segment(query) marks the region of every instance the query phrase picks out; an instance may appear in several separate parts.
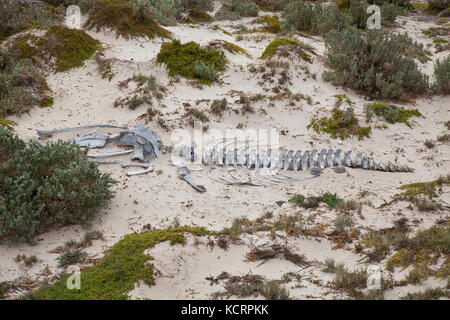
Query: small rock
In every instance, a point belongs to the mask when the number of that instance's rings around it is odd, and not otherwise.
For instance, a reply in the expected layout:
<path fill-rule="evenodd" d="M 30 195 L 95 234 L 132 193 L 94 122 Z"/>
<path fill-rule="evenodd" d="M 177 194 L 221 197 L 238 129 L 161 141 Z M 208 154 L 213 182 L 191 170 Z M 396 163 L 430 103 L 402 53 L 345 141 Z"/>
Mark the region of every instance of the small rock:
<path fill-rule="evenodd" d="M 314 175 L 318 176 L 320 175 L 322 171 L 320 167 L 316 166 L 312 166 L 314 167 L 311 167 L 311 174 Z"/>
<path fill-rule="evenodd" d="M 334 171 L 337 173 L 344 173 L 346 170 L 344 166 L 342 165 L 338 165 L 338 166 L 334 168 Z"/>

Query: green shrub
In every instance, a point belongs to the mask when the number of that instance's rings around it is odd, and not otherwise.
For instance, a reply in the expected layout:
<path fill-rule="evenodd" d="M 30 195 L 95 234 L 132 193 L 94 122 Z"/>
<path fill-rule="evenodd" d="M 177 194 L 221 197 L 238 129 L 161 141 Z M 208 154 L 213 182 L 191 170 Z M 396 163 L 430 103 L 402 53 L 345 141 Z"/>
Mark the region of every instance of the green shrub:
<path fill-rule="evenodd" d="M 80 262 L 85 258 L 86 258 L 87 254 L 79 249 L 74 249 L 76 250 L 67 250 L 57 258 L 58 262 L 58 267 L 66 267 L 66 266 Z"/>
<path fill-rule="evenodd" d="M 346 27 L 349 23 L 346 16 L 340 12 L 336 5 L 332 4 L 328 5 L 324 4 L 299 1 L 292 1 L 286 6 L 283 17 L 282 26 L 285 31 L 304 31 L 313 33 L 323 35 L 332 30 L 341 30 Z"/>
<path fill-rule="evenodd" d="M 1 148 L 6 149 L 6 157 L 2 151 L 2 161 L 0 165 L 0 241 L 15 241 L 19 242 L 32 240 L 33 237 L 53 227 L 79 223 L 85 223 L 102 209 L 107 206 L 114 193 L 110 189 L 116 182 L 107 174 L 102 174 L 95 163 L 86 161 L 87 150 L 83 151 L 76 145 L 64 142 L 48 143 L 44 148 L 33 142 L 25 144 L 8 130 L 0 128 L 0 134 Z"/>
<path fill-rule="evenodd" d="M 367 122 L 371 121 L 372 116 L 375 115 L 381 118 L 390 123 L 395 123 L 399 122 L 404 123 L 409 127 L 412 127 L 408 121 L 409 117 L 416 116 L 418 117 L 423 115 L 416 109 L 406 109 L 402 107 L 399 108 L 394 106 L 385 104 L 380 102 L 375 101 L 370 103 L 369 103 L 364 106 L 364 110 L 366 114 Z"/>
<path fill-rule="evenodd" d="M 305 51 L 315 54 L 314 50 L 309 46 L 298 41 L 285 38 L 280 38 L 271 42 L 266 48 L 261 57 L 261 58 L 265 58 L 273 56 L 276 53 L 280 46 L 286 46 L 290 48 L 297 53 L 298 56 L 305 61 L 312 63 L 312 59 L 310 55 Z"/>
<path fill-rule="evenodd" d="M 214 64 L 211 66 L 204 64 L 205 63 L 198 61 L 200 62 L 196 62 L 195 69 L 195 73 L 197 78 L 206 80 L 207 81 L 211 83 L 215 81 L 219 78 L 219 73 L 215 71 Z"/>
<path fill-rule="evenodd" d="M 252 0 L 252 2 L 256 3 L 258 6 L 260 10 L 265 11 L 277 12 L 278 11 L 283 11 L 285 7 L 290 1 L 291 0 Z"/>
<path fill-rule="evenodd" d="M 428 89 L 428 77 L 421 72 L 413 59 L 404 56 L 405 47 L 404 43 L 399 43 L 396 36 L 384 30 L 368 30 L 365 38 L 357 30 L 347 29 L 342 31 L 333 30 L 326 37 L 326 63 L 334 71 L 324 71 L 323 78 L 327 81 L 367 93 L 374 98 L 383 99 L 404 99 L 408 93 L 425 93 Z"/>
<path fill-rule="evenodd" d="M 434 66 L 434 71 L 435 81 L 433 84 L 433 89 L 437 92 L 444 94 L 450 94 L 450 55 L 440 61 L 438 58 Z"/>
<path fill-rule="evenodd" d="M 355 116 L 353 107 L 348 107 L 345 111 L 338 108 L 334 108 L 331 118 L 324 117 L 320 118 L 314 116 L 311 121 L 307 128 L 311 128 L 318 133 L 324 132 L 329 134 L 334 139 L 338 138 L 344 139 L 348 138 L 352 136 L 357 136 L 360 141 L 365 137 L 370 137 L 371 131 L 371 127 L 361 127 L 358 120 Z"/>
<path fill-rule="evenodd" d="M 202 48 L 195 42 L 190 42 L 182 45 L 179 40 L 174 40 L 171 42 L 162 43 L 161 50 L 157 56 L 157 62 L 166 64 L 169 71 L 170 76 L 180 75 L 189 79 L 197 79 L 201 82 L 209 85 L 213 83 L 213 80 L 206 74 L 200 74 L 196 71 L 199 71 L 198 62 L 211 68 L 214 68 L 215 72 L 221 72 L 225 70 L 227 62 L 227 59 L 222 51 L 210 50 Z M 202 76 L 208 76 L 206 78 Z"/>
<path fill-rule="evenodd" d="M 41 0 L 55 7 L 60 7 L 58 6 L 67 7 L 71 5 L 76 5 L 80 7 L 80 12 L 85 13 L 89 11 L 97 0 Z"/>
<path fill-rule="evenodd" d="M 258 16 L 259 10 L 258 6 L 254 3 L 249 0 L 226 0 L 221 8 L 217 11 L 216 16 L 216 20 L 235 20 L 239 19 L 243 17 L 254 17 Z"/>
<path fill-rule="evenodd" d="M 180 1 L 180 5 L 183 11 L 185 12 L 192 9 L 201 9 L 205 11 L 212 11 L 214 8 L 214 0 L 178 0 Z"/>
<path fill-rule="evenodd" d="M 450 0 L 427 0 L 430 10 L 431 9 L 445 10 L 445 9 L 450 8 Z"/>
<path fill-rule="evenodd" d="M 25 59 L 16 59 L 11 53 L 6 51 L 0 45 L 0 117 L 5 117 L 12 114 L 20 114 L 30 111 L 32 107 L 40 104 L 48 98 L 49 89 L 43 76 L 43 72 L 38 67 L 34 66 L 31 60 Z M 8 125 L 6 121 L 1 124 Z"/>
<path fill-rule="evenodd" d="M 391 3 L 401 7 L 408 8 L 410 7 L 410 4 L 411 0 L 369 0 L 368 3 L 373 4 L 380 6 L 387 3 Z"/>
<path fill-rule="evenodd" d="M 177 21 L 180 17 L 182 10 L 178 0 L 138 0 L 132 2 L 135 3 L 133 10 L 133 14 L 136 19 L 145 21 L 149 18 L 153 18 L 159 23 L 166 26 L 175 25 L 177 24 Z"/>
<path fill-rule="evenodd" d="M 47 6 L 40 6 L 38 10 L 30 4 L 24 3 L 19 4 L 15 1 L 5 0 L 0 0 L 0 42 L 10 36 L 30 28 L 46 28 L 52 25 L 60 23 L 63 17 L 63 13 L 59 10 L 54 10 Z"/>
<path fill-rule="evenodd" d="M 188 18 L 187 16 L 188 21 L 192 21 L 197 23 L 200 22 L 213 22 L 214 20 L 214 18 L 210 15 L 204 11 L 200 9 L 190 9 L 188 13 Z"/>
<path fill-rule="evenodd" d="M 167 38 L 171 38 L 171 33 L 162 27 L 154 20 L 146 15 L 143 10 L 135 10 L 133 5 L 127 3 L 119 0 L 98 0 L 90 10 L 88 19 L 85 24 L 84 27 L 90 30 L 94 28 L 97 32 L 106 28 L 110 28 L 116 31 L 117 37 L 121 36 L 127 39 L 146 36 L 151 39 L 155 37 Z"/>

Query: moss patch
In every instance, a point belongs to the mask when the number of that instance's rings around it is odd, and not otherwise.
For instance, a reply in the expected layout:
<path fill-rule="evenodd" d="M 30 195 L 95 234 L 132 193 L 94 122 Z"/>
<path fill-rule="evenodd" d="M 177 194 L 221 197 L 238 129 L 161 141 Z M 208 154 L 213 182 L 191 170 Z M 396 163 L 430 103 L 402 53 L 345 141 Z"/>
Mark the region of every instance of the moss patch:
<path fill-rule="evenodd" d="M 312 63 L 312 59 L 310 55 L 305 51 L 307 51 L 315 55 L 314 51 L 311 47 L 296 40 L 289 39 L 285 38 L 281 38 L 273 41 L 267 46 L 261 57 L 261 58 L 265 58 L 270 57 L 276 54 L 277 50 L 280 46 L 286 46 L 296 51 L 302 60 Z"/>
<path fill-rule="evenodd" d="M 23 37 L 17 39 L 11 46 L 11 52 L 19 59 L 29 59 L 38 64 L 42 63 L 48 65 L 56 62 L 55 69 L 58 73 L 69 70 L 73 68 L 81 67 L 84 65 L 84 61 L 90 59 L 101 46 L 100 42 L 94 39 L 82 30 L 70 29 L 64 26 L 52 26 L 42 37 L 38 37 L 28 34 Z"/>
<path fill-rule="evenodd" d="M 126 236 L 111 248 L 99 264 L 84 268 L 81 273 L 81 290 L 68 290 L 66 284 L 67 280 L 70 275 L 65 275 L 55 284 L 51 286 L 41 288 L 34 292 L 23 297 L 25 299 L 48 300 L 107 300 L 128 299 L 128 293 L 134 288 L 135 284 L 142 281 L 148 285 L 152 285 L 154 272 L 153 266 L 149 261 L 153 259 L 150 255 L 145 254 L 145 250 L 150 249 L 159 243 L 169 241 L 171 245 L 178 244 L 184 245 L 186 241 L 184 233 L 188 232 L 198 236 L 208 235 L 212 233 L 203 228 L 181 227 L 162 230 L 130 234 Z"/>
<path fill-rule="evenodd" d="M 167 30 L 161 27 L 156 21 L 149 17 L 141 18 L 133 15 L 133 7 L 131 4 L 118 0 L 101 0 L 96 2 L 89 12 L 89 16 L 84 26 L 86 28 L 90 30 L 94 28 L 97 32 L 106 28 L 110 28 L 116 31 L 117 37 L 121 36 L 127 39 L 146 36 L 152 39 L 156 37 L 167 38 L 171 38 L 171 33 Z"/>
<path fill-rule="evenodd" d="M 196 71 L 196 65 L 200 63 L 212 68 L 217 72 L 222 72 L 226 69 L 227 60 L 223 52 L 201 48 L 199 44 L 192 42 L 181 44 L 179 40 L 174 40 L 171 42 L 162 43 L 161 49 L 157 57 L 157 62 L 166 64 L 169 71 L 170 76 L 180 75 L 189 79 L 196 79 L 203 83 L 210 85 L 213 81 L 207 78 L 203 78 Z"/>
<path fill-rule="evenodd" d="M 200 9 L 191 9 L 188 14 L 187 21 L 190 22 L 213 22 L 214 20 L 214 18 L 210 15 L 204 11 Z"/>
<path fill-rule="evenodd" d="M 262 16 L 257 18 L 252 21 L 253 24 L 262 24 L 266 25 L 261 28 L 256 30 L 257 31 L 262 32 L 266 32 L 276 34 L 280 33 L 282 31 L 281 27 L 281 23 L 277 16 L 269 16 L 265 15 L 267 16 Z"/>

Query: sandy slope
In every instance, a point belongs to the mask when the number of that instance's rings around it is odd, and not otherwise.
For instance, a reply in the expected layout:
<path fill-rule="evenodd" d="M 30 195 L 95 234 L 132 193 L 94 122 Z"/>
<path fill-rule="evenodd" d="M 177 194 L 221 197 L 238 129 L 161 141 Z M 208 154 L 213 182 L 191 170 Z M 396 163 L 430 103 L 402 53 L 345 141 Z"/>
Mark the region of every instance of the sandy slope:
<path fill-rule="evenodd" d="M 376 206 L 391 199 L 401 184 L 432 180 L 441 174 L 447 174 L 450 151 L 449 145 L 438 143 L 434 149 L 426 149 L 423 142 L 446 132 L 444 122 L 450 120 L 450 96 L 436 96 L 418 99 L 403 106 L 418 108 L 425 117 L 413 119 L 412 130 L 403 124 L 390 125 L 386 130 L 373 130 L 372 138 L 361 141 L 350 139 L 340 142 L 306 129 L 313 114 L 324 114 L 333 107 L 335 94 L 344 93 L 356 102 L 355 112 L 360 116 L 365 102 L 364 97 L 325 82 L 320 78 L 324 67 L 321 57 L 325 49 L 320 39 L 298 38 L 313 46 L 319 54 L 309 68 L 311 73 L 317 74 L 317 80 L 307 78 L 294 68 L 305 63 L 292 60 L 293 83 L 289 87 L 293 93 L 300 92 L 313 98 L 312 106 L 302 101 L 291 107 L 286 101 L 275 101 L 273 107 L 258 101 L 255 105 L 257 113 L 243 116 L 230 110 L 221 118 L 211 115 L 210 128 L 234 128 L 241 122 L 248 128 L 274 128 L 287 131 L 287 135 L 281 135 L 281 144 L 295 149 L 339 147 L 368 153 L 379 159 L 399 161 L 415 168 L 415 173 L 389 173 L 349 169 L 347 174 L 337 174 L 329 168 L 317 179 L 302 181 L 294 184 L 271 187 L 227 186 L 213 182 L 207 176 L 205 171 L 193 175 L 196 181 L 206 186 L 208 192 L 199 194 L 176 176 L 176 170 L 168 162 L 170 156 L 164 155 L 154 161 L 156 170 L 162 170 L 162 174 L 152 173 L 144 176 L 126 177 L 126 170 L 117 165 L 102 165 L 102 169 L 120 181 L 116 196 L 109 207 L 93 221 L 93 228 L 104 233 L 106 241 L 96 241 L 87 251 L 90 258 L 100 258 L 104 250 L 128 233 L 141 230 L 146 223 L 157 228 L 168 227 L 177 218 L 181 224 L 203 226 L 215 231 L 230 226 L 234 218 L 243 216 L 254 219 L 271 210 L 275 217 L 281 214 L 291 215 L 299 211 L 286 203 L 280 207 L 274 202 L 288 199 L 295 193 L 315 195 L 321 192 L 336 192 L 340 197 L 358 199 L 361 190 L 369 192 L 364 200 L 369 200 Z M 237 43 L 248 51 L 253 58 L 226 53 L 232 63 L 222 78 L 223 84 L 196 89 L 183 79 L 175 83 L 168 77 L 164 67 L 156 65 L 156 59 L 162 40 L 132 40 L 116 39 L 112 33 L 87 32 L 107 46 L 106 57 L 118 59 L 113 63 L 114 78 L 110 82 L 98 75 L 96 61 L 88 61 L 85 67 L 48 76 L 48 82 L 54 93 L 55 103 L 51 109 L 35 109 L 20 118 L 10 117 L 19 123 L 15 131 L 24 139 L 36 137 L 36 130 L 96 124 L 134 125 L 142 122 L 135 119 L 146 111 L 143 106 L 134 111 L 113 107 L 114 100 L 128 93 L 118 89 L 117 83 L 137 73 L 154 74 L 168 89 L 168 94 L 163 100 L 162 117 L 172 130 L 187 124 L 183 119 L 183 102 L 195 105 L 197 100 L 227 97 L 233 110 L 240 107 L 230 95 L 233 89 L 251 94 L 268 92 L 258 84 L 259 79 L 246 69 L 249 64 L 265 64 L 259 57 L 274 36 L 268 35 L 258 42 L 250 36 L 245 40 L 236 42 L 235 38 L 208 26 L 178 26 L 169 28 L 182 42 L 195 41 L 203 45 L 214 39 L 222 39 Z M 263 275 L 268 279 L 280 279 L 286 272 L 297 272 L 302 278 L 290 293 L 297 298 L 341 298 L 346 297 L 326 286 L 332 276 L 321 271 L 325 258 L 332 256 L 352 269 L 366 266 L 357 262 L 360 256 L 352 251 L 352 243 L 344 249 L 332 249 L 334 244 L 323 238 L 289 238 L 288 243 L 316 264 L 304 270 L 285 260 L 273 259 L 262 265 L 244 261 L 245 253 L 249 251 L 249 240 L 267 242 L 269 238 L 267 234 L 261 233 L 256 236 L 244 236 L 240 244 L 233 244 L 227 252 L 215 246 L 212 251 L 206 247 L 206 239 L 199 239 L 202 243 L 195 245 L 191 236 L 186 247 L 160 244 L 149 252 L 156 258 L 155 267 L 161 271 L 156 278 L 156 285 L 150 288 L 142 284 L 130 293 L 132 297 L 157 299 L 206 298 L 223 288 L 219 285 L 211 286 L 204 278 L 225 271 L 236 276 L 250 272 Z M 86 231 L 77 225 L 39 235 L 37 245 L 0 245 L 0 281 L 29 278 L 31 283 L 42 280 L 63 271 L 57 267 L 57 254 L 48 252 L 71 238 L 80 239 Z M 363 219 L 354 214 L 355 225 L 360 228 L 378 228 L 391 226 L 393 221 L 403 217 L 416 222 L 416 229 L 430 226 L 439 218 L 448 218 L 448 213 L 424 213 L 407 209 L 408 203 L 400 203 L 380 210 L 364 206 Z M 416 16 L 399 18 L 399 28 L 423 43 L 431 43 L 431 39 L 421 35 L 421 30 L 433 25 L 433 21 L 423 21 Z M 314 222 L 327 224 L 330 232 L 337 213 L 322 206 L 318 210 L 301 211 L 305 216 L 317 214 Z M 397 298 L 418 288 L 437 285 L 433 279 L 420 286 L 397 288 L 386 293 L 386 298 Z M 29 269 L 14 261 L 17 254 L 36 255 L 40 261 Z M 166 144 L 170 144 L 171 133 L 163 129 L 154 121 L 148 125 L 158 131 Z M 237 22 L 214 22 L 231 33 L 233 25 L 249 23 L 250 18 Z M 446 188 L 440 200 L 450 205 L 450 191 Z M 427 74 L 432 74 L 432 62 L 419 65 Z M 196 107 L 206 110 L 210 103 L 201 103 Z M 433 59 L 444 56 L 448 51 L 433 55 Z M 117 150 L 113 145 L 101 151 Z M 284 236 L 281 232 L 277 241 L 281 241 Z M 70 135 L 59 136 L 68 139 Z"/>

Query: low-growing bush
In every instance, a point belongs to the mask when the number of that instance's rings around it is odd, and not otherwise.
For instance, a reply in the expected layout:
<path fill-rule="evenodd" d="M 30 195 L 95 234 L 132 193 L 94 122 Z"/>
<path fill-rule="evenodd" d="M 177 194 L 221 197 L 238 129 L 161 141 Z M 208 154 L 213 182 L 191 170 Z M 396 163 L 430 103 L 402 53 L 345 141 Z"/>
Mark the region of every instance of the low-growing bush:
<path fill-rule="evenodd" d="M 256 3 L 258 6 L 260 10 L 265 11 L 277 12 L 278 11 L 283 11 L 285 7 L 290 1 L 291 0 L 252 0 L 252 2 Z"/>
<path fill-rule="evenodd" d="M 282 22 L 282 26 L 285 31 L 304 31 L 322 35 L 332 30 L 341 30 L 346 27 L 349 23 L 346 16 L 340 12 L 336 5 L 332 4 L 328 5 L 319 3 L 314 3 L 303 1 L 291 1 L 286 7 L 284 13 L 284 18 Z"/>
<path fill-rule="evenodd" d="M 191 21 L 196 23 L 201 22 L 213 22 L 214 20 L 214 18 L 210 15 L 204 11 L 200 9 L 190 9 L 188 13 L 187 20 L 188 22 Z"/>
<path fill-rule="evenodd" d="M 359 121 L 355 116 L 353 107 L 349 107 L 344 110 L 338 108 L 334 108 L 332 113 L 332 117 L 330 118 L 325 117 L 319 118 L 315 116 L 312 118 L 310 123 L 306 128 L 311 128 L 318 133 L 322 132 L 327 133 L 334 139 L 338 138 L 343 139 L 348 138 L 352 136 L 356 136 L 360 140 L 364 139 L 364 137 L 370 137 L 371 131 L 371 127 L 362 127 L 359 125 Z"/>
<path fill-rule="evenodd" d="M 189 79 L 196 79 L 203 83 L 210 85 L 214 81 L 209 73 L 201 73 L 200 68 L 205 72 L 204 66 L 208 66 L 210 72 L 213 68 L 215 72 L 221 72 L 225 70 L 227 62 L 227 59 L 222 51 L 211 50 L 205 49 L 195 42 L 191 42 L 183 44 L 178 40 L 174 40 L 171 42 L 162 43 L 161 50 L 157 56 L 157 62 L 166 64 L 170 76 L 180 75 Z M 199 63 L 203 64 L 203 67 L 199 67 Z"/>
<path fill-rule="evenodd" d="M 326 37 L 326 63 L 334 71 L 324 71 L 323 78 L 327 81 L 363 92 L 376 99 L 405 99 L 409 93 L 421 94 L 429 90 L 428 77 L 420 71 L 416 63 L 413 59 L 404 56 L 405 47 L 404 43 L 398 43 L 395 36 L 384 30 L 367 30 L 367 36 L 363 37 L 357 30 L 348 29 L 341 31 L 332 30 Z"/>
<path fill-rule="evenodd" d="M 450 94 L 450 55 L 440 61 L 438 58 L 436 62 L 435 61 L 434 70 L 435 81 L 433 84 L 433 88 L 436 92 L 444 94 Z"/>
<path fill-rule="evenodd" d="M 54 227 L 80 223 L 86 223 L 102 209 L 106 207 L 114 194 L 111 188 L 116 182 L 107 174 L 101 174 L 96 163 L 88 162 L 86 158 L 87 150 L 83 150 L 74 144 L 63 142 L 48 143 L 43 148 L 34 142 L 25 143 L 19 139 L 8 130 L 0 127 L 0 149 L 7 149 L 1 150 L 0 173 L 0 241 L 11 241 L 16 242 L 31 241 L 33 237 Z"/>
<path fill-rule="evenodd" d="M 444 10 L 448 8 L 450 8 L 450 0 L 427 0 L 427 2 L 429 6 L 430 9 Z"/>
<path fill-rule="evenodd" d="M 368 122 L 372 119 L 373 115 L 374 115 L 390 123 L 395 123 L 399 122 L 404 123 L 409 127 L 412 127 L 408 121 L 409 118 L 413 116 L 423 116 L 417 109 L 406 109 L 402 107 L 397 107 L 385 104 L 380 102 L 375 101 L 365 105 L 364 110 L 366 114 L 366 118 Z"/>
<path fill-rule="evenodd" d="M 227 20 L 225 19 L 235 20 L 239 19 L 243 17 L 254 17 L 258 16 L 259 10 L 258 6 L 254 3 L 249 0 L 226 0 L 221 8 L 217 11 L 216 16 L 216 20 Z"/>
<path fill-rule="evenodd" d="M 13 41 L 10 48 L 11 53 L 18 59 L 30 59 L 40 67 L 48 68 L 57 72 L 62 72 L 75 68 L 82 67 L 85 61 L 93 57 L 96 52 L 102 47 L 99 41 L 89 36 L 85 31 L 76 29 L 70 29 L 64 26 L 60 26 L 56 25 L 49 28 L 43 36 L 39 37 L 29 34 L 20 37 Z"/>
<path fill-rule="evenodd" d="M 134 110 L 138 107 L 144 104 L 153 105 L 153 101 L 154 97 L 157 101 L 161 101 L 167 89 L 163 85 L 159 84 L 155 76 L 145 76 L 141 74 L 138 74 L 119 83 L 119 88 L 127 88 L 130 82 L 136 82 L 136 88 L 133 92 L 133 95 L 128 95 L 124 99 L 119 98 L 115 100 L 114 107 L 127 107 L 132 110 Z"/>
<path fill-rule="evenodd" d="M 50 91 L 45 80 L 42 70 L 33 64 L 31 60 L 27 59 L 17 59 L 10 53 L 5 50 L 0 46 L 0 117 L 5 117 L 12 114 L 20 114 L 30 111 L 33 106 L 38 106 L 46 100 Z M 0 122 L 5 126 L 10 126 L 14 124 L 5 120 Z"/>
<path fill-rule="evenodd" d="M 214 100 L 211 106 L 211 112 L 214 114 L 219 115 L 221 116 L 224 111 L 228 109 L 227 108 L 228 103 L 226 98 L 224 98 L 220 100 L 218 99 Z"/>
<path fill-rule="evenodd" d="M 134 17 L 138 20 L 143 21 L 148 20 L 148 18 L 153 18 L 159 23 L 166 26 L 176 25 L 177 21 L 180 17 L 182 10 L 178 0 L 136 0 L 138 1 L 133 1 L 134 5 L 133 9 L 133 13 Z"/>
<path fill-rule="evenodd" d="M 121 36 L 126 39 L 138 37 L 147 37 L 152 39 L 156 37 L 167 38 L 171 38 L 171 33 L 167 30 L 163 28 L 152 18 L 145 14 L 145 7 L 140 8 L 119 0 L 98 0 L 90 10 L 88 19 L 84 25 L 88 30 L 95 29 L 97 32 L 103 29 L 109 28 L 116 31 L 117 37 Z"/>
<path fill-rule="evenodd" d="M 55 7 L 60 7 L 58 6 L 67 7 L 71 5 L 76 5 L 80 7 L 80 12 L 85 13 L 89 11 L 97 0 L 41 0 Z"/>
<path fill-rule="evenodd" d="M 42 3 L 34 3 L 35 6 L 31 3 L 7 0 L 0 0 L 0 42 L 10 36 L 30 28 L 46 28 L 52 25 L 60 23 L 63 17 L 63 11 L 53 9 Z"/>
<path fill-rule="evenodd" d="M 179 0 L 182 11 L 187 11 L 193 9 L 201 9 L 205 11 L 212 11 L 214 8 L 214 0 Z"/>

